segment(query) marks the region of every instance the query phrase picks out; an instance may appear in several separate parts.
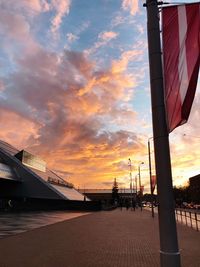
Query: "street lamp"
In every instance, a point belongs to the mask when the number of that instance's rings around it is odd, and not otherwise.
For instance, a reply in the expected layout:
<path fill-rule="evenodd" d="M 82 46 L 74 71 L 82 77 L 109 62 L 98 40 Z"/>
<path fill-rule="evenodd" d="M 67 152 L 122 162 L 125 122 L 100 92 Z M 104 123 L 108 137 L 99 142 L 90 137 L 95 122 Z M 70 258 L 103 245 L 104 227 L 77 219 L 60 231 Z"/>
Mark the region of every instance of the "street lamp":
<path fill-rule="evenodd" d="M 135 185 L 136 195 L 137 197 L 137 180 L 138 174 L 136 174 L 135 177 Z"/>
<path fill-rule="evenodd" d="M 135 201 L 137 205 L 137 178 L 139 174 L 136 174 L 135 177 Z"/>
<path fill-rule="evenodd" d="M 132 172 L 132 165 L 130 157 L 128 160 L 128 164 L 130 168 L 130 182 L 131 196 L 131 200 L 133 197 L 133 185 Z"/>
<path fill-rule="evenodd" d="M 128 161 L 128 165 L 130 169 L 130 183 L 131 195 L 131 199 L 133 196 L 133 184 L 132 171 L 131 159 L 129 157 Z"/>
<path fill-rule="evenodd" d="M 142 204 L 141 199 L 142 195 L 141 188 L 141 179 L 140 170 L 140 166 L 144 164 L 144 162 L 142 162 L 138 165 L 138 169 L 139 181 L 139 196 L 141 209 L 142 212 Z"/>
<path fill-rule="evenodd" d="M 150 181 L 151 197 L 151 204 L 152 216 L 154 219 L 154 214 L 153 199 L 153 192 L 152 177 L 151 163 L 151 159 L 150 144 L 150 140 L 154 138 L 152 137 L 151 136 L 148 140 L 148 148 L 149 164 L 149 169 Z"/>

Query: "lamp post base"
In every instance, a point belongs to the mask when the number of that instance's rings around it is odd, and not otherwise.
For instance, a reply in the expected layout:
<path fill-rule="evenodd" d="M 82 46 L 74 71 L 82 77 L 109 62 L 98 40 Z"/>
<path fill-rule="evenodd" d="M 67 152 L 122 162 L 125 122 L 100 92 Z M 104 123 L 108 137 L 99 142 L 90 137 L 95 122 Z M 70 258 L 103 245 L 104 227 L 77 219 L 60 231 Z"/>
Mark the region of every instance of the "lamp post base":
<path fill-rule="evenodd" d="M 160 259 L 161 267 L 179 267 L 181 266 L 180 253 L 181 252 L 171 252 L 171 253 L 160 251 Z"/>

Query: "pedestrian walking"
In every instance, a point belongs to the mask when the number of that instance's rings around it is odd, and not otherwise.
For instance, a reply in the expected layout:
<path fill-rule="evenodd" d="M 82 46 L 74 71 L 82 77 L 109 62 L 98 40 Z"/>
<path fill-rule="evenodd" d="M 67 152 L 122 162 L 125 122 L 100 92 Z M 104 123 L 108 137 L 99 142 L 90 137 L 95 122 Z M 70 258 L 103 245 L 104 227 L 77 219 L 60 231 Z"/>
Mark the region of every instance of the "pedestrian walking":
<path fill-rule="evenodd" d="M 124 199 L 120 198 L 119 203 L 121 211 L 122 211 L 123 207 L 123 200 Z"/>
<path fill-rule="evenodd" d="M 135 212 L 136 204 L 136 203 L 134 199 L 132 199 L 132 207 Z"/>
<path fill-rule="evenodd" d="M 130 206 L 129 199 L 127 197 L 125 201 L 126 206 L 126 210 L 128 210 Z"/>

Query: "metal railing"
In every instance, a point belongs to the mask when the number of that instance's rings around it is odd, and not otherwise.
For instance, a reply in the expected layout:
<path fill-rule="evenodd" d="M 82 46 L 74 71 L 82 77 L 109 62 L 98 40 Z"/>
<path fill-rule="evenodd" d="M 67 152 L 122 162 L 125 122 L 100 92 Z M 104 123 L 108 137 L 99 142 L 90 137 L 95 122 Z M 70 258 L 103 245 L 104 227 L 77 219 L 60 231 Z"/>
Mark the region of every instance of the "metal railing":
<path fill-rule="evenodd" d="M 192 228 L 197 231 L 200 231 L 200 213 L 198 212 L 185 210 L 177 209 L 176 208 L 175 213 L 177 222 L 179 222 L 183 224 Z"/>
<path fill-rule="evenodd" d="M 55 176 L 58 178 L 48 177 L 48 181 L 51 183 L 52 181 L 52 183 L 62 185 L 70 188 L 74 188 L 74 185 L 73 184 L 66 181 L 56 173 L 53 171 L 47 168 L 49 172 L 50 172 Z"/>

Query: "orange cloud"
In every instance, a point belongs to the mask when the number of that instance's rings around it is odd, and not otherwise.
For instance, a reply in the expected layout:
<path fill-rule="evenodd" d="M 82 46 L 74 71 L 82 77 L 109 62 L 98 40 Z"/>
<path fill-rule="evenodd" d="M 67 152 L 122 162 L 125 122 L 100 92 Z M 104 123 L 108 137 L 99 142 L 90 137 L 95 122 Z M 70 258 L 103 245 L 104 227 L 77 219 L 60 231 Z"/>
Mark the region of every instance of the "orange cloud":
<path fill-rule="evenodd" d="M 89 92 L 96 87 L 106 88 L 105 89 L 105 90 L 109 89 L 109 93 L 114 97 L 115 94 L 118 98 L 123 97 L 127 97 L 127 94 L 124 93 L 128 87 L 129 88 L 136 86 L 136 79 L 132 76 L 125 73 L 127 69 L 129 63 L 137 58 L 138 56 L 143 54 L 144 53 L 140 50 L 130 50 L 122 53 L 121 58 L 118 60 L 114 60 L 111 65 L 111 68 L 107 71 L 97 73 L 97 75 L 88 81 L 88 82 L 84 87 L 79 90 L 79 95 L 81 96 Z"/>
<path fill-rule="evenodd" d="M 0 137 L 1 135 L 1 140 L 5 140 L 9 143 L 12 144 L 18 148 L 21 149 L 30 145 L 30 139 L 34 139 L 38 137 L 37 133 L 39 128 L 40 128 L 40 125 L 21 116 L 20 115 L 8 110 L 0 109 L 1 110 L 0 115 L 0 124 L 4 126 L 2 127 L 1 128 L 1 132 Z"/>
<path fill-rule="evenodd" d="M 129 10 L 131 15 L 134 15 L 138 12 L 139 8 L 138 4 L 138 0 L 123 0 L 122 4 L 122 8 L 125 10 Z"/>
<path fill-rule="evenodd" d="M 147 138 L 142 137 L 129 130 L 132 124 L 135 129 L 142 126 L 147 127 L 144 123 L 137 124 L 136 115 L 130 103 L 134 95 L 134 88 L 143 77 L 147 70 L 145 66 L 131 76 L 127 71 L 132 62 L 138 62 L 143 55 L 141 48 L 145 47 L 147 43 L 136 42 L 131 50 L 124 51 L 118 59 L 113 60 L 108 68 L 102 68 L 85 55 L 96 52 L 98 48 L 111 44 L 118 38 L 118 33 L 113 31 L 102 31 L 93 47 L 86 53 L 68 51 L 58 54 L 44 49 L 35 41 L 30 31 L 30 21 L 36 20 L 39 13 L 51 11 L 52 18 L 50 28 L 51 32 L 56 33 L 59 29 L 64 15 L 70 12 L 70 1 L 52 0 L 29 0 L 13 1 L 11 6 L 7 0 L 2 0 L 3 7 L 0 11 L 0 31 L 3 36 L 2 41 L 3 48 L 15 64 L 16 70 L 12 73 L 10 69 L 6 77 L 1 77 L 0 84 L 0 122 L 3 126 L 0 132 L 0 138 L 20 148 L 27 147 L 30 151 L 43 157 L 48 163 L 50 167 L 58 171 L 75 183 L 80 185 L 93 186 L 112 183 L 114 177 L 118 178 L 122 184 L 125 181 L 127 187 L 129 182 L 127 159 L 132 156 L 137 169 L 137 163 L 148 159 L 145 145 Z M 172 143 L 172 161 L 174 178 L 187 175 L 185 168 L 198 173 L 199 160 L 198 139 L 185 139 Z M 198 95 L 193 110 L 193 116 L 190 120 L 190 124 L 181 127 L 181 131 L 197 137 L 200 129 L 198 124 L 200 99 Z M 123 9 L 129 11 L 133 16 L 138 10 L 138 1 L 123 0 L 122 5 Z M 88 21 L 76 31 L 67 36 L 69 41 L 73 41 L 83 31 L 90 25 Z M 122 23 L 128 23 L 128 19 L 119 16 L 111 23 L 116 26 Z M 148 181 L 148 170 L 143 169 L 144 182 Z M 143 35 L 143 30 L 139 24 L 137 30 Z"/>
<path fill-rule="evenodd" d="M 53 153 L 55 157 L 51 157 L 47 154 L 44 154 L 44 157 L 47 158 L 50 165 L 56 167 L 61 170 L 66 171 L 70 175 L 72 180 L 77 184 L 83 186 L 83 184 L 87 184 L 89 186 L 100 186 L 101 188 L 103 182 L 110 181 L 115 177 L 123 177 L 125 178 L 128 172 L 127 168 L 127 160 L 130 154 L 135 154 L 141 152 L 144 148 L 140 141 L 136 136 L 132 135 L 133 144 L 129 145 L 127 143 L 127 138 L 131 136 L 131 132 L 124 132 L 122 131 L 115 134 L 108 134 L 104 133 L 100 136 L 96 142 L 92 144 L 91 141 L 87 144 L 88 139 L 79 143 L 71 145 L 72 146 L 66 145 L 66 150 L 62 150 L 56 149 Z"/>
<path fill-rule="evenodd" d="M 104 32 L 100 33 L 98 37 L 104 41 L 110 41 L 112 39 L 117 37 L 118 35 L 118 33 L 111 31 L 106 31 L 108 32 Z"/>
<path fill-rule="evenodd" d="M 84 181 L 91 185 L 102 181 L 106 182 L 114 176 L 124 176 L 128 170 L 121 170 L 120 163 L 126 161 L 129 156 L 144 148 L 140 139 L 133 132 L 117 129 L 127 122 L 128 118 L 135 119 L 135 113 L 128 107 L 127 102 L 133 93 L 132 89 L 135 85 L 135 80 L 124 72 L 129 60 L 134 58 L 134 53 L 124 53 L 120 59 L 112 64 L 110 69 L 95 71 L 95 63 L 87 59 L 83 53 L 67 51 L 61 55 L 43 50 L 38 48 L 34 55 L 28 54 L 22 59 L 18 60 L 18 71 L 10 75 L 9 79 L 2 80 L 5 87 L 0 98 L 0 107 L 3 112 L 2 120 L 5 116 L 6 124 L 5 131 L 0 133 L 0 138 L 20 147 L 27 146 L 30 151 L 43 157 L 53 169 L 60 170 L 76 184 L 80 184 Z M 123 62 L 122 72 L 115 70 L 114 66 Z M 12 120 L 21 122 L 15 124 Z M 23 128 L 23 134 L 20 133 Z"/>
<path fill-rule="evenodd" d="M 119 73 L 124 72 L 127 68 L 128 65 L 130 61 L 136 60 L 139 56 L 143 54 L 143 51 L 141 50 L 130 50 L 122 53 L 120 60 L 113 61 L 112 66 L 112 72 L 115 73 Z"/>

